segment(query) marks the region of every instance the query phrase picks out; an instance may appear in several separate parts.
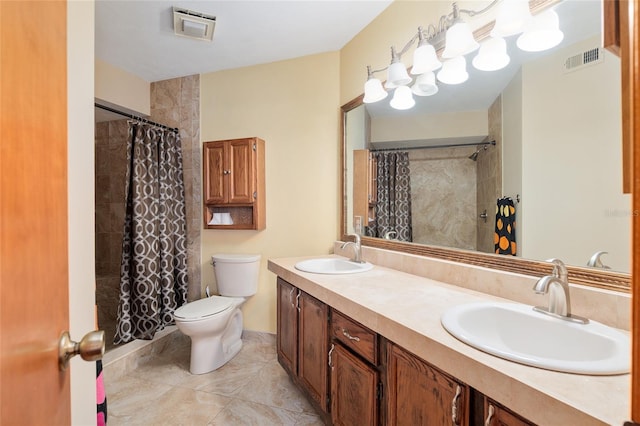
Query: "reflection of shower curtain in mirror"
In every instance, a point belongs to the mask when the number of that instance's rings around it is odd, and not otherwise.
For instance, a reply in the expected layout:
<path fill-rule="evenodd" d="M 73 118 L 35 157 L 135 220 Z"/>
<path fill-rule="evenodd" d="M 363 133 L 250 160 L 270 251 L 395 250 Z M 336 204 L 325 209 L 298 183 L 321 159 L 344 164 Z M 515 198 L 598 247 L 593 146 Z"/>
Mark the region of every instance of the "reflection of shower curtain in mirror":
<path fill-rule="evenodd" d="M 505 197 L 497 200 L 496 213 L 496 225 L 494 237 L 495 253 L 515 256 L 517 254 L 516 233 L 515 229 L 516 223 L 516 215 L 515 206 L 513 201 L 510 197 Z"/>
<path fill-rule="evenodd" d="M 410 175 L 408 152 L 404 151 L 398 152 L 373 152 L 377 160 L 377 190 L 376 219 L 374 224 L 368 227 L 366 235 L 374 237 L 384 237 L 387 232 L 395 231 L 394 239 L 410 242 L 412 241 L 411 208 Z"/>

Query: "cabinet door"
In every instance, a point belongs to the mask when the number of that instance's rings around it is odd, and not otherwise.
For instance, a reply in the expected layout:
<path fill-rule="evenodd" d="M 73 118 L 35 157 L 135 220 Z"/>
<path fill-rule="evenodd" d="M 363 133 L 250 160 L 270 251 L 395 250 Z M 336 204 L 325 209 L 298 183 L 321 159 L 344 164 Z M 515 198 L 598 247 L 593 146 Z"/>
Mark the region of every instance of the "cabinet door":
<path fill-rule="evenodd" d="M 336 342 L 332 347 L 330 360 L 331 376 L 331 415 L 333 424 L 340 426 L 378 425 L 378 401 L 377 397 L 378 373 L 375 369 L 351 353 L 340 344 Z"/>
<path fill-rule="evenodd" d="M 229 203 L 251 203 L 255 200 L 253 194 L 255 189 L 254 143 L 253 139 L 244 139 L 242 140 L 234 140 L 229 143 L 229 163 L 228 168 L 229 172 L 229 194 L 228 199 Z"/>
<path fill-rule="evenodd" d="M 205 180 L 204 184 L 205 204 L 222 203 L 227 203 L 225 187 L 225 155 L 224 142 L 208 142 L 204 144 L 204 160 Z"/>
<path fill-rule="evenodd" d="M 292 375 L 296 375 L 297 355 L 297 346 L 298 326 L 297 316 L 296 299 L 299 290 L 295 287 L 278 277 L 277 282 L 277 354 L 279 363 Z"/>
<path fill-rule="evenodd" d="M 507 409 L 496 404 L 492 401 L 486 398 L 485 399 L 485 410 L 484 408 L 485 416 L 484 426 L 534 426 L 534 424 L 529 422 Z"/>
<path fill-rule="evenodd" d="M 419 358 L 399 347 L 392 344 L 387 344 L 387 381 L 385 389 L 387 393 L 386 402 L 389 425 L 468 425 L 468 396 L 468 388 L 452 379 Z"/>
<path fill-rule="evenodd" d="M 323 409 L 327 410 L 328 382 L 328 307 L 323 303 L 301 291 L 298 301 L 299 312 L 298 321 L 299 333 L 298 342 L 298 378 L 309 394 Z"/>

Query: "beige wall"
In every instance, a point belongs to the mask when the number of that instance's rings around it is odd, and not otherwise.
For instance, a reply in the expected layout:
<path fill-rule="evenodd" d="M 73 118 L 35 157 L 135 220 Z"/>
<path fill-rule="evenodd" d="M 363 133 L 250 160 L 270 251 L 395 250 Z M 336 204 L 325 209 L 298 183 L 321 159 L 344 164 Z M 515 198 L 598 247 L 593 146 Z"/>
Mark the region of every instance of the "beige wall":
<path fill-rule="evenodd" d="M 593 253 L 602 250 L 610 252 L 603 259 L 612 269 L 629 271 L 630 196 L 622 194 L 620 96 L 620 60 L 606 51 L 604 62 L 565 74 L 562 65 L 566 57 L 600 45 L 599 37 L 589 40 L 566 48 L 523 67 L 522 76 L 522 200 L 519 210 L 522 218 L 519 222 L 523 236 L 521 247 L 523 257 L 538 259 L 558 257 L 570 264 L 585 265 Z M 505 110 L 512 108 L 505 104 Z"/>
<path fill-rule="evenodd" d="M 150 116 L 150 83 L 134 75 L 96 58 L 95 63 L 95 91 L 94 95 L 97 101 L 104 105 L 115 107 L 119 110 L 137 115 Z"/>
<path fill-rule="evenodd" d="M 95 329 L 95 314 L 94 303 L 95 299 L 94 236 L 94 146 L 92 142 L 94 135 L 93 113 L 94 67 L 93 59 L 94 53 L 94 1 L 67 2 L 67 55 L 68 71 L 67 75 L 68 127 L 68 205 L 69 237 L 68 243 L 69 255 L 69 330 L 72 338 L 79 341 L 86 333 Z M 83 361 L 79 356 L 70 360 L 71 382 L 71 423 L 75 425 L 95 424 L 96 420 L 95 363 Z"/>
<path fill-rule="evenodd" d="M 402 141 L 448 138 L 455 138 L 479 136 L 486 136 L 488 132 L 488 116 L 487 110 L 433 114 L 415 114 L 389 117 L 371 118 L 371 142 Z M 457 143 L 453 141 L 443 143 Z"/>
<path fill-rule="evenodd" d="M 332 243 L 338 235 L 339 169 L 339 53 L 333 52 L 273 63 L 201 75 L 201 141 L 257 136 L 266 140 L 266 207 L 267 225 L 264 231 L 219 230 L 202 230 L 202 286 L 210 285 L 215 289 L 210 256 L 217 253 L 258 253 L 262 255 L 258 293 L 246 302 L 244 309 L 244 329 L 276 332 L 276 277 L 266 269 L 268 258 L 324 254 L 332 252 Z"/>

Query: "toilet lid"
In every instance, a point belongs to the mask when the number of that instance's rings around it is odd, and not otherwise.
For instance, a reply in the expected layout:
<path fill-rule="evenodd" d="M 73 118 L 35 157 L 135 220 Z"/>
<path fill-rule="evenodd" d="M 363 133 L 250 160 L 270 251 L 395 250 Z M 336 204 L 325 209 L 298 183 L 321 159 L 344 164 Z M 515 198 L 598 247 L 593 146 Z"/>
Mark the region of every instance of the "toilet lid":
<path fill-rule="evenodd" d="M 204 298 L 193 302 L 188 303 L 177 309 L 174 313 L 175 318 L 189 320 L 194 320 L 217 314 L 229 308 L 233 303 L 233 299 L 219 296 L 213 296 L 208 298 Z"/>

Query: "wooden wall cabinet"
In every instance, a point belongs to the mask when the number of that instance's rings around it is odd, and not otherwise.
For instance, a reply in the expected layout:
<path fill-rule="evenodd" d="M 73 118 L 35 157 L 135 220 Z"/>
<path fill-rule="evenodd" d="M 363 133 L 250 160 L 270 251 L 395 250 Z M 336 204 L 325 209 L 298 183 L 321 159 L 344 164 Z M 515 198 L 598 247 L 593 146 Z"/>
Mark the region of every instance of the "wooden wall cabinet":
<path fill-rule="evenodd" d="M 375 208 L 377 200 L 377 163 L 371 152 L 367 149 L 353 150 L 353 215 L 362 217 L 362 226 L 367 226 L 372 222 L 374 222 L 376 217 Z"/>
<path fill-rule="evenodd" d="M 261 230 L 266 227 L 265 176 L 265 145 L 262 139 L 254 137 L 250 138 L 204 142 L 203 151 L 203 160 L 204 228 L 209 229 L 248 229 Z"/>
<path fill-rule="evenodd" d="M 315 406 L 324 413 L 328 413 L 328 323 L 329 311 L 326 305 L 278 277 L 277 282 L 277 353 L 278 361 L 294 380 L 311 399 Z"/>

